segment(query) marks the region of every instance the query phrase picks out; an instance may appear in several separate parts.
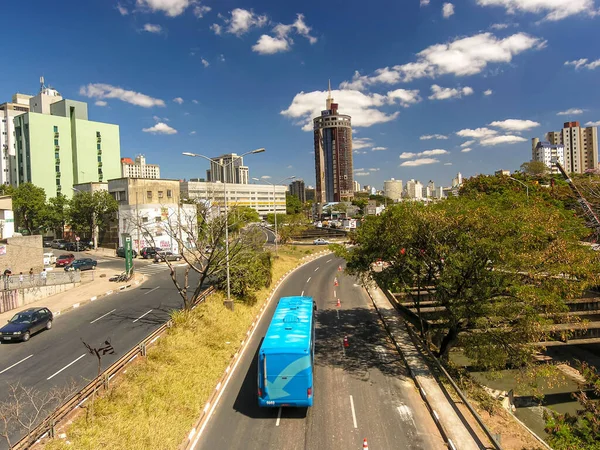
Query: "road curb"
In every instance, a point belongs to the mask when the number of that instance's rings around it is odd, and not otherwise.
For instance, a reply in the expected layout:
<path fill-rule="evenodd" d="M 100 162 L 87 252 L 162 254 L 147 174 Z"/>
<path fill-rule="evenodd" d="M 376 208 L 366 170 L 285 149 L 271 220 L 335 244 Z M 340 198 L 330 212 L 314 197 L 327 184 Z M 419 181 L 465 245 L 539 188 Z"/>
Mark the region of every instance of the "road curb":
<path fill-rule="evenodd" d="M 276 292 L 288 276 L 305 265 L 319 258 L 333 252 L 326 250 L 300 258 L 301 263 L 281 276 L 275 285 L 270 291 L 266 299 L 257 313 L 254 320 L 248 329 L 237 350 L 231 359 L 223 374 L 219 379 L 212 393 L 209 397 L 196 424 L 189 433 L 187 438 L 183 445 L 184 450 L 190 450 L 194 449 L 198 441 L 203 430 L 219 400 L 220 395 L 231 378 L 240 359 L 248 345 L 254 332 L 262 319 L 265 312 Z"/>
<path fill-rule="evenodd" d="M 111 295 L 114 293 L 118 293 L 133 286 L 137 286 L 145 281 L 144 275 L 141 280 L 137 280 L 134 282 L 119 287 L 115 290 L 110 290 L 105 292 L 105 293 L 90 297 L 89 299 L 83 300 L 78 301 L 80 302 L 75 303 L 70 306 L 57 311 L 53 311 L 51 307 L 49 308 L 52 312 L 55 317 L 61 315 L 78 308 L 87 304 L 106 297 Z"/>

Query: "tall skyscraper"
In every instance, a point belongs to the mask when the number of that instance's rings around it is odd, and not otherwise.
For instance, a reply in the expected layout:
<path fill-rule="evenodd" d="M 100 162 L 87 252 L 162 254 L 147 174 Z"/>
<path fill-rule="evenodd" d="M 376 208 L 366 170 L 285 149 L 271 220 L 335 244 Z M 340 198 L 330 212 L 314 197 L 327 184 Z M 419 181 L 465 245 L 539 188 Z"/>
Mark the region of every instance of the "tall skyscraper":
<path fill-rule="evenodd" d="M 578 121 L 564 123 L 563 130 L 556 132 L 549 132 L 545 135 L 549 143 L 555 146 L 564 145 L 564 167 L 567 172 L 574 173 L 583 173 L 588 169 L 593 170 L 598 169 L 599 158 L 598 157 L 598 146 L 597 127 L 581 127 Z"/>
<path fill-rule="evenodd" d="M 354 195 L 352 145 L 352 137 L 351 116 L 338 114 L 338 104 L 334 102 L 331 96 L 331 87 L 329 83 L 329 93 L 326 103 L 326 109 L 322 111 L 320 116 L 313 118 L 316 181 L 315 201 L 319 204 L 352 199 Z"/>
<path fill-rule="evenodd" d="M 295 196 L 299 199 L 301 203 L 305 203 L 306 201 L 306 195 L 305 184 L 303 180 L 294 180 L 289 186 L 289 190 L 291 195 Z"/>
<path fill-rule="evenodd" d="M 219 156 L 220 157 L 213 158 L 215 162 L 210 162 L 210 168 L 206 173 L 208 182 L 223 182 L 237 184 L 249 184 L 249 168 L 243 164 L 243 157 L 238 157 L 237 153 L 232 153 Z"/>
<path fill-rule="evenodd" d="M 16 170 L 15 162 L 16 151 L 15 138 L 14 140 L 15 131 L 13 119 L 17 116 L 25 113 L 29 111 L 29 100 L 31 95 L 13 94 L 12 101 L 0 104 L 0 148 L 2 153 L 0 160 L 0 184 L 9 185 L 11 182 L 11 173 Z"/>

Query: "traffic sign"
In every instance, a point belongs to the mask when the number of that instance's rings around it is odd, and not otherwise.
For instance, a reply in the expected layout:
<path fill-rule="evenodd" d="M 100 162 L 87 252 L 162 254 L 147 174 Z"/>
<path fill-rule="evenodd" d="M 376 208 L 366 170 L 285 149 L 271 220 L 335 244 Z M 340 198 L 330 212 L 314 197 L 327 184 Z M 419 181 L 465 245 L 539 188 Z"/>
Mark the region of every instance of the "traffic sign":
<path fill-rule="evenodd" d="M 78 243 L 80 241 L 80 237 L 78 236 L 77 235 L 75 239 Z"/>

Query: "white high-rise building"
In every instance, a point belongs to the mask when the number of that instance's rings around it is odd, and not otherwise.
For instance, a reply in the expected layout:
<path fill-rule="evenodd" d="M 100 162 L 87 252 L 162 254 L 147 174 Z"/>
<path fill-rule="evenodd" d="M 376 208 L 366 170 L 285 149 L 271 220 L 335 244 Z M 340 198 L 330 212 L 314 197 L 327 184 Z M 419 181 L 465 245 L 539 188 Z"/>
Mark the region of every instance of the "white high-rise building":
<path fill-rule="evenodd" d="M 555 160 L 560 163 L 564 168 L 565 163 L 564 156 L 564 145 L 560 144 L 558 145 L 554 145 L 546 141 L 540 141 L 538 140 L 533 158 L 532 160 L 542 162 L 548 167 L 550 173 L 555 174 L 559 173 L 558 167 L 554 163 Z M 532 141 L 537 139 L 535 137 Z"/>
<path fill-rule="evenodd" d="M 358 192 L 360 192 L 361 188 L 361 186 L 359 182 L 355 180 L 353 182 L 353 188 L 355 193 Z"/>
<path fill-rule="evenodd" d="M 412 199 L 422 199 L 423 190 L 423 186 L 421 182 L 412 179 L 407 181 L 405 190 L 407 198 Z"/>
<path fill-rule="evenodd" d="M 453 178 L 452 182 L 452 186 L 453 188 L 457 188 L 461 186 L 463 181 L 462 178 L 462 174 L 459 172 L 455 178 Z"/>
<path fill-rule="evenodd" d="M 29 111 L 29 100 L 32 96 L 17 93 L 13 95 L 12 102 L 7 102 L 0 105 L 0 147 L 1 151 L 0 168 L 0 184 L 9 185 L 11 178 L 11 171 L 15 168 L 11 167 L 16 163 L 15 158 L 16 154 L 15 141 L 15 130 L 13 118 Z"/>
<path fill-rule="evenodd" d="M 129 158 L 121 158 L 121 162 L 122 172 L 121 176 L 125 178 L 137 178 L 160 179 L 160 170 L 159 165 L 151 164 L 147 164 L 146 161 L 145 156 L 141 155 L 137 155 L 134 161 Z"/>
<path fill-rule="evenodd" d="M 402 180 L 397 180 L 391 177 L 391 180 L 384 181 L 384 195 L 389 198 L 396 202 L 402 198 L 403 189 L 403 185 Z"/>
<path fill-rule="evenodd" d="M 556 132 L 548 132 L 546 136 L 548 142 L 552 145 L 564 145 L 564 167 L 567 172 L 572 173 L 583 173 L 587 170 L 594 170 L 598 168 L 599 159 L 598 156 L 598 146 L 597 127 L 581 127 L 578 121 L 564 123 L 563 130 Z"/>

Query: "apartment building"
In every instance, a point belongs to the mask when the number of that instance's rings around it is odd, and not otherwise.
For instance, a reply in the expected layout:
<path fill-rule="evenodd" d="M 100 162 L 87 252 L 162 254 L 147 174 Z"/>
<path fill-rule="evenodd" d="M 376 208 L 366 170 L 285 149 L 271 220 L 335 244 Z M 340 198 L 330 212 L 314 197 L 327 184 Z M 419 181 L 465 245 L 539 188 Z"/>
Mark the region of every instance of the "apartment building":
<path fill-rule="evenodd" d="M 15 165 L 16 146 L 14 137 L 15 133 L 14 122 L 14 118 L 29 111 L 29 100 L 32 96 L 17 93 L 12 96 L 12 101 L 0 104 L 0 148 L 1 152 L 0 167 L 0 184 L 7 185 L 11 185 L 11 174 L 13 170 L 16 170 Z"/>
<path fill-rule="evenodd" d="M 159 165 L 146 163 L 146 159 L 144 155 L 137 155 L 133 161 L 131 158 L 121 158 L 121 177 L 140 178 L 160 179 L 160 169 Z"/>
<path fill-rule="evenodd" d="M 598 146 L 597 127 L 581 127 L 578 121 L 564 123 L 562 131 L 551 131 L 546 134 L 546 139 L 549 144 L 555 146 L 563 145 L 564 149 L 564 167 L 567 172 L 572 173 L 583 173 L 587 170 L 594 170 L 598 169 Z M 532 140 L 532 157 L 535 151 Z"/>

